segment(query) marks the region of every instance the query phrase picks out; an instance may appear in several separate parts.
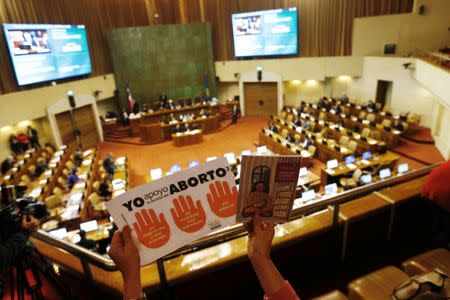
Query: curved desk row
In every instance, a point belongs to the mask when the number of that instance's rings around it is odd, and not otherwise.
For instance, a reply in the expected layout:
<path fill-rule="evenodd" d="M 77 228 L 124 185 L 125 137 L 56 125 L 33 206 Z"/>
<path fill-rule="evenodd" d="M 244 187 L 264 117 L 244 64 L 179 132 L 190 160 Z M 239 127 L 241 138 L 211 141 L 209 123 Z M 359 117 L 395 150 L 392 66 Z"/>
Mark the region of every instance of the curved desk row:
<path fill-rule="evenodd" d="M 217 244 L 199 250 L 193 251 L 166 259 L 163 264 L 168 284 L 175 284 L 181 280 L 186 280 L 229 265 L 247 260 L 247 236 L 240 231 L 235 237 L 224 241 L 220 240 Z M 423 185 L 423 178 L 419 178 L 371 193 L 366 197 L 361 197 L 341 205 L 340 217 L 336 225 L 340 232 L 344 231 L 343 237 L 341 241 L 342 245 L 346 245 L 348 236 L 345 235 L 345 231 L 351 223 L 362 218 L 369 218 L 381 209 L 394 211 L 393 207 L 406 202 L 418 199 Z M 273 245 L 274 249 L 281 248 L 300 243 L 306 243 L 311 237 L 319 237 L 323 234 L 329 232 L 333 229 L 333 212 L 328 209 L 277 226 Z M 31 238 L 32 242 L 41 253 L 52 261 L 64 268 L 83 276 L 84 270 L 79 258 L 59 248 L 50 245 L 35 238 Z M 123 291 L 123 284 L 120 274 L 116 271 L 106 271 L 89 263 L 89 269 L 95 282 L 108 289 L 119 293 Z M 149 290 L 158 288 L 160 280 L 156 263 L 142 267 L 141 271 L 143 288 Z M 390 225 L 395 224 L 395 216 L 391 212 L 392 217 Z"/>

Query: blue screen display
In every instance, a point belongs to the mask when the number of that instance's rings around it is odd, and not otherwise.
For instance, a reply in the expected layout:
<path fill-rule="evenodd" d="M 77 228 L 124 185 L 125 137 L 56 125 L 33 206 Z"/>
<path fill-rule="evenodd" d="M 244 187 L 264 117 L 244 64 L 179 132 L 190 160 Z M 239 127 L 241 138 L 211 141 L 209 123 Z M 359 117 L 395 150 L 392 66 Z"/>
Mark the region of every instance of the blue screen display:
<path fill-rule="evenodd" d="M 290 55 L 295 55 L 298 51 L 298 17 L 296 8 L 290 8 L 286 9 L 281 9 L 242 13 L 232 15 L 232 20 L 235 55 L 237 57 L 267 56 Z"/>
<path fill-rule="evenodd" d="M 63 25 L 41 24 L 3 24 L 3 28 L 17 81 L 18 85 L 20 86 L 78 76 L 90 74 L 92 72 L 85 26 L 83 25 Z"/>

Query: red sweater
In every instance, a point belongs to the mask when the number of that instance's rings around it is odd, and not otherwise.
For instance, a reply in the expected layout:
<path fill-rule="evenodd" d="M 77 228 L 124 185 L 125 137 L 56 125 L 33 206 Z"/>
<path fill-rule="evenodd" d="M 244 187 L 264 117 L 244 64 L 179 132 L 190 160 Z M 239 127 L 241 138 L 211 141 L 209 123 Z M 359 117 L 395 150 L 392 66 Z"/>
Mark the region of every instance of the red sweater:
<path fill-rule="evenodd" d="M 286 281 L 284 286 L 281 288 L 275 293 L 269 296 L 265 295 L 263 300 L 300 300 L 295 291 L 291 286 L 288 281 Z"/>
<path fill-rule="evenodd" d="M 422 196 L 429 199 L 434 202 L 445 211 L 450 212 L 450 160 L 440 166 L 431 171 L 425 181 L 422 192 Z"/>

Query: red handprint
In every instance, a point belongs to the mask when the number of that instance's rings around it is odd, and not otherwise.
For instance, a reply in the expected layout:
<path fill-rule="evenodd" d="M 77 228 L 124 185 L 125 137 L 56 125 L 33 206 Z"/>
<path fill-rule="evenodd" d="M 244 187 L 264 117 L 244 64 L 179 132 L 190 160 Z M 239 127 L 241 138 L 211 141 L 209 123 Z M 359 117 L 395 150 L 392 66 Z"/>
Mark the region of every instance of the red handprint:
<path fill-rule="evenodd" d="M 170 237 L 170 228 L 165 219 L 164 214 L 160 213 L 159 220 L 153 209 L 143 209 L 135 214 L 137 221 L 132 224 L 135 230 L 139 240 L 143 245 L 149 248 L 158 248 L 166 244 Z"/>
<path fill-rule="evenodd" d="M 175 208 L 171 208 L 171 213 L 176 224 L 178 228 L 185 232 L 192 233 L 202 229 L 206 222 L 206 215 L 204 210 L 201 204 L 200 200 L 197 200 L 195 206 L 191 197 L 189 196 L 183 197 L 185 196 L 179 196 L 178 199 L 174 197 L 173 202 Z"/>
<path fill-rule="evenodd" d="M 218 216 L 224 218 L 232 216 L 236 213 L 237 200 L 238 196 L 237 188 L 233 186 L 233 189 L 230 189 L 229 185 L 226 181 L 220 182 L 218 181 L 214 184 L 210 184 L 210 188 L 211 194 L 209 192 L 207 195 L 208 202 L 212 211 Z"/>

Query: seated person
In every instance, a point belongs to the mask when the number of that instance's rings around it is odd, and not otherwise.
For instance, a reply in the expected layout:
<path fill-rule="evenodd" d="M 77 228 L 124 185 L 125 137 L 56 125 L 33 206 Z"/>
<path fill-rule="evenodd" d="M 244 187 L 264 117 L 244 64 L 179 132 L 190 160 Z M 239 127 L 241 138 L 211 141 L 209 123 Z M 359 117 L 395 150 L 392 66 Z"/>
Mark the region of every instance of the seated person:
<path fill-rule="evenodd" d="M 308 149 L 309 147 L 309 146 L 313 145 L 313 141 L 311 137 L 307 136 L 306 136 L 304 141 L 300 142 L 299 141 L 300 147 L 301 145 L 304 149 Z"/>
<path fill-rule="evenodd" d="M 287 139 L 288 142 L 293 143 L 295 142 L 295 139 L 293 135 L 292 134 L 288 134 Z"/>
<path fill-rule="evenodd" d="M 108 153 L 107 157 L 105 158 L 103 162 L 103 166 L 105 170 L 110 176 L 114 175 L 115 170 L 115 166 L 114 161 L 112 155 L 112 153 Z"/>
<path fill-rule="evenodd" d="M 271 127 L 271 131 L 275 132 L 273 133 L 278 133 L 278 127 L 276 125 L 272 125 Z"/>
<path fill-rule="evenodd" d="M 326 108 L 327 106 L 325 101 L 326 99 L 326 97 L 322 97 L 322 99 L 321 97 L 317 105 L 318 110 L 319 109 Z"/>
<path fill-rule="evenodd" d="M 173 101 L 174 100 L 170 99 L 165 103 L 165 108 L 168 109 L 173 109 L 176 107 L 173 105 Z"/>
<path fill-rule="evenodd" d="M 80 180 L 79 179 L 76 173 L 76 170 L 72 170 L 70 173 L 69 177 L 67 181 L 67 185 L 69 189 L 72 189 L 75 183 L 76 183 Z"/>
<path fill-rule="evenodd" d="M 82 147 L 77 147 L 76 151 L 74 153 L 74 162 L 77 167 L 79 167 L 81 164 L 83 160 L 83 152 L 81 148 Z"/>
<path fill-rule="evenodd" d="M 43 158 L 39 158 L 36 165 L 35 171 L 33 175 L 34 178 L 37 178 L 41 176 L 41 174 L 45 172 L 48 168 L 48 166 L 45 159 Z"/>
<path fill-rule="evenodd" d="M 105 177 L 101 182 L 99 186 L 99 195 L 102 197 L 110 197 L 112 194 L 112 187 L 109 180 Z"/>
<path fill-rule="evenodd" d="M 402 123 L 399 119 L 396 119 L 394 122 L 393 128 L 399 131 L 403 131 L 404 129 L 404 127 Z"/>
<path fill-rule="evenodd" d="M 359 133 L 360 133 L 360 127 L 359 126 L 355 124 L 356 125 L 352 126 L 351 130 L 354 132 Z"/>
<path fill-rule="evenodd" d="M 97 244 L 95 241 L 86 238 L 86 233 L 84 230 L 80 230 L 79 232 L 80 240 L 77 244 L 77 245 L 85 248 L 91 250 L 95 250 L 96 246 L 97 248 Z"/>
<path fill-rule="evenodd" d="M 297 126 L 301 126 L 301 122 L 297 117 L 295 120 L 294 118 L 293 124 Z"/>
<path fill-rule="evenodd" d="M 302 125 L 303 129 L 308 130 L 310 129 L 310 125 L 309 121 L 304 121 Z"/>
<path fill-rule="evenodd" d="M 367 106 L 370 109 L 374 112 L 378 112 L 378 109 L 375 102 L 371 100 L 369 100 L 369 102 Z"/>
<path fill-rule="evenodd" d="M 264 182 L 260 181 L 261 182 L 256 182 L 253 186 L 251 191 L 248 196 L 247 203 L 248 205 L 243 209 L 242 214 L 243 217 L 249 217 L 255 215 L 260 215 L 265 217 L 269 217 L 273 215 L 273 200 L 269 194 L 269 189 L 265 186 Z"/>
<path fill-rule="evenodd" d="M 342 110 L 339 104 L 336 104 L 333 108 L 336 113 L 337 114 L 341 114 L 342 112 Z"/>
<path fill-rule="evenodd" d="M 349 100 L 348 95 L 347 97 L 346 93 L 343 93 L 340 99 L 339 99 L 342 104 L 347 104 Z"/>
<path fill-rule="evenodd" d="M 180 123 L 182 124 L 177 124 L 175 129 L 176 133 L 183 133 L 187 131 L 187 127 L 186 123 Z"/>
<path fill-rule="evenodd" d="M 6 174 L 8 171 L 14 167 L 14 160 L 13 156 L 10 155 L 4 159 L 1 165 L 1 172 L 2 174 Z"/>

